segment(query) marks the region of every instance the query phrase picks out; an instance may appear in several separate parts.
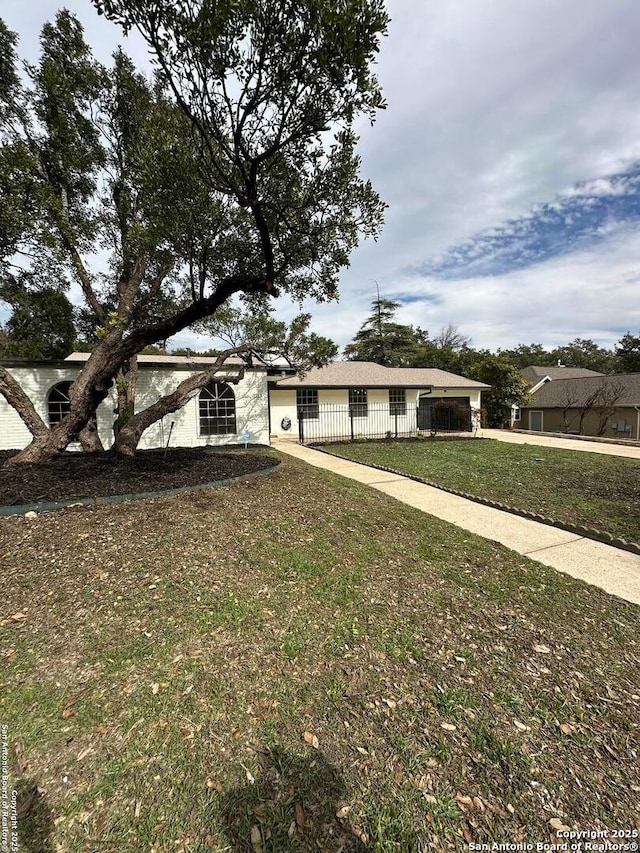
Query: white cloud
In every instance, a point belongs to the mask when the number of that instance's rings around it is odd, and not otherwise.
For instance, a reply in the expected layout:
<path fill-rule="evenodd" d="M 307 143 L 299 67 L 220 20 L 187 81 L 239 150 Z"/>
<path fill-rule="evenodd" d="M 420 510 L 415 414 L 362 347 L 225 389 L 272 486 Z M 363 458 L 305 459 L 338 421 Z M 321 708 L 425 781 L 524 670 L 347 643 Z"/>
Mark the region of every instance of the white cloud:
<path fill-rule="evenodd" d="M 472 337 L 474 346 L 491 348 L 536 342 L 552 348 L 578 337 L 591 338 L 601 345 L 611 348 L 626 330 L 640 329 L 640 304 L 638 300 L 640 233 L 624 232 L 599 245 L 597 251 L 578 252 L 525 269 L 499 276 L 470 278 L 442 283 L 417 278 L 399 285 L 401 293 L 413 292 L 417 297 L 423 288 L 444 295 L 443 303 L 435 306 L 413 303 L 403 311 L 403 319 L 434 332 L 451 320 Z"/>

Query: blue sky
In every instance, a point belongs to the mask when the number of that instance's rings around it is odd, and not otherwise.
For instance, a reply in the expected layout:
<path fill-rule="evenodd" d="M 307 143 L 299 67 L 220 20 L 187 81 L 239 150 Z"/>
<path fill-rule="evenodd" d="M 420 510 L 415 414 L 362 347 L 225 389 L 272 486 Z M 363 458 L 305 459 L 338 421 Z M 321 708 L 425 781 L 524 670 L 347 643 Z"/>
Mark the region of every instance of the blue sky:
<path fill-rule="evenodd" d="M 453 281 L 471 277 L 502 276 L 590 248 L 595 250 L 612 236 L 637 229 L 640 222 L 640 163 L 635 163 L 623 172 L 589 181 L 581 182 L 549 202 L 534 205 L 526 215 L 499 224 L 462 243 L 450 246 L 443 255 L 427 259 L 411 271 L 421 276 Z"/>
<path fill-rule="evenodd" d="M 432 0 L 428 3 L 389 0 L 392 22 L 376 68 L 389 105 L 373 127 L 361 126 L 362 168 L 389 206 L 382 237 L 359 246 L 341 277 L 341 302 L 303 307 L 313 313 L 313 329 L 345 345 L 355 334 L 379 285 L 381 295 L 403 302 L 398 318 L 434 332 L 453 322 L 480 347 L 501 348 L 535 341 L 551 347 L 582 336 L 611 347 L 625 330 L 640 331 L 640 51 L 640 19 L 636 0 L 490 0 Z M 39 29 L 58 7 L 47 0 L 3 0 L 1 15 L 22 37 L 23 49 L 35 56 Z M 98 56 L 104 61 L 121 36 L 94 13 L 88 0 L 71 0 L 66 5 L 79 15 Z M 146 61 L 144 46 L 134 40 L 124 44 L 140 65 Z M 203 346 L 207 343 L 193 333 L 182 333 L 177 345 Z M 277 302 L 278 315 L 287 319 L 299 309 L 284 299 Z"/>

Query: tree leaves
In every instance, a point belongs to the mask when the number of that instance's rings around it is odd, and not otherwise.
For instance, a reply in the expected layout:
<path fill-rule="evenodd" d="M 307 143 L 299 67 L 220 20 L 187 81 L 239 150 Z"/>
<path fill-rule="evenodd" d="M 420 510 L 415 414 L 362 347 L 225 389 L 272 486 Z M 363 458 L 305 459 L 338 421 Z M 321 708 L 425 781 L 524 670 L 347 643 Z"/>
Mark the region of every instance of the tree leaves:
<path fill-rule="evenodd" d="M 2 254 L 33 250 L 79 283 L 89 311 L 88 324 L 99 341 L 76 384 L 69 417 L 55 435 L 56 453 L 80 433 L 121 367 L 146 346 L 162 340 L 211 315 L 234 293 L 262 293 L 275 297 L 282 288 L 298 300 L 336 298 L 339 273 L 361 236 L 378 235 L 385 207 L 369 182 L 362 179 L 352 123 L 363 114 L 371 118 L 384 104 L 370 67 L 389 19 L 380 0 L 365 0 L 357 8 L 337 2 L 270 3 L 266 0 L 205 4 L 192 0 L 153 3 L 96 0 L 95 7 L 126 30 L 135 25 L 153 52 L 159 70 L 152 83 L 145 80 L 120 50 L 110 70 L 93 60 L 78 20 L 65 10 L 43 28 L 41 62 L 27 69 L 32 88 L 20 90 L 13 64 L 15 38 L 4 29 L 2 39 L 10 61 L 1 87 L 21 97 L 10 105 L 11 121 L 4 122 L 9 156 L 0 159 L 0 188 L 30 190 L 8 193 L 21 203 L 0 214 Z M 21 462 L 50 457 L 50 436 L 44 434 Z M 305 343 L 329 359 L 336 350 L 325 338 L 311 338 Z M 106 270 L 93 265 L 107 247 L 111 253 Z"/>

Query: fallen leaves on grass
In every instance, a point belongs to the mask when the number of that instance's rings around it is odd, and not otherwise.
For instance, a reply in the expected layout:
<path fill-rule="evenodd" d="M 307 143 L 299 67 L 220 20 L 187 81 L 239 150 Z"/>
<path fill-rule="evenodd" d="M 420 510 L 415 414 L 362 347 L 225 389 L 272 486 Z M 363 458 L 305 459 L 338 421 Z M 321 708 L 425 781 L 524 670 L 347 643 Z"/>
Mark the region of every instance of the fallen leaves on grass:
<path fill-rule="evenodd" d="M 5 626 L 12 623 L 18 622 L 27 618 L 27 613 L 20 611 L 10 616 L 0 620 L 0 626 L 4 627 Z"/>
<path fill-rule="evenodd" d="M 309 745 L 310 745 L 315 749 L 319 749 L 319 742 L 317 736 L 309 731 L 305 731 L 303 737 L 304 741 Z"/>
<path fill-rule="evenodd" d="M 263 853 L 262 834 L 261 834 L 259 826 L 253 825 L 251 829 L 251 843 L 254 853 Z"/>

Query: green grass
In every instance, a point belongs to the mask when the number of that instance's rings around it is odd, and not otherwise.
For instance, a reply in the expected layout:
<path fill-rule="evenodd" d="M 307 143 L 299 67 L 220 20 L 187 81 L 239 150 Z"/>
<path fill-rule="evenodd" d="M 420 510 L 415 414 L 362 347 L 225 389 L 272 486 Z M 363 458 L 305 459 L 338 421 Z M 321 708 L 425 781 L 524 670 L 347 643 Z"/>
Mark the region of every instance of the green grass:
<path fill-rule="evenodd" d="M 466 849 L 469 836 L 476 842 L 548 841 L 550 817 L 581 829 L 631 828 L 638 815 L 637 755 L 639 747 L 640 609 L 354 483 L 288 459 L 275 475 L 207 493 L 45 514 L 31 522 L 23 518 L 0 519 L 4 601 L 0 630 L 0 721 L 9 726 L 11 784 L 21 792 L 20 849 L 27 851 L 218 851 L 278 853 L 368 851 L 395 853 Z"/>
<path fill-rule="evenodd" d="M 403 473 L 427 479 L 434 484 L 463 491 L 564 522 L 591 526 L 635 542 L 640 542 L 640 460 L 530 445 L 517 445 L 490 439 L 474 441 L 423 442 L 411 441 L 383 441 L 328 445 L 324 449 L 354 461 L 388 467 Z"/>

